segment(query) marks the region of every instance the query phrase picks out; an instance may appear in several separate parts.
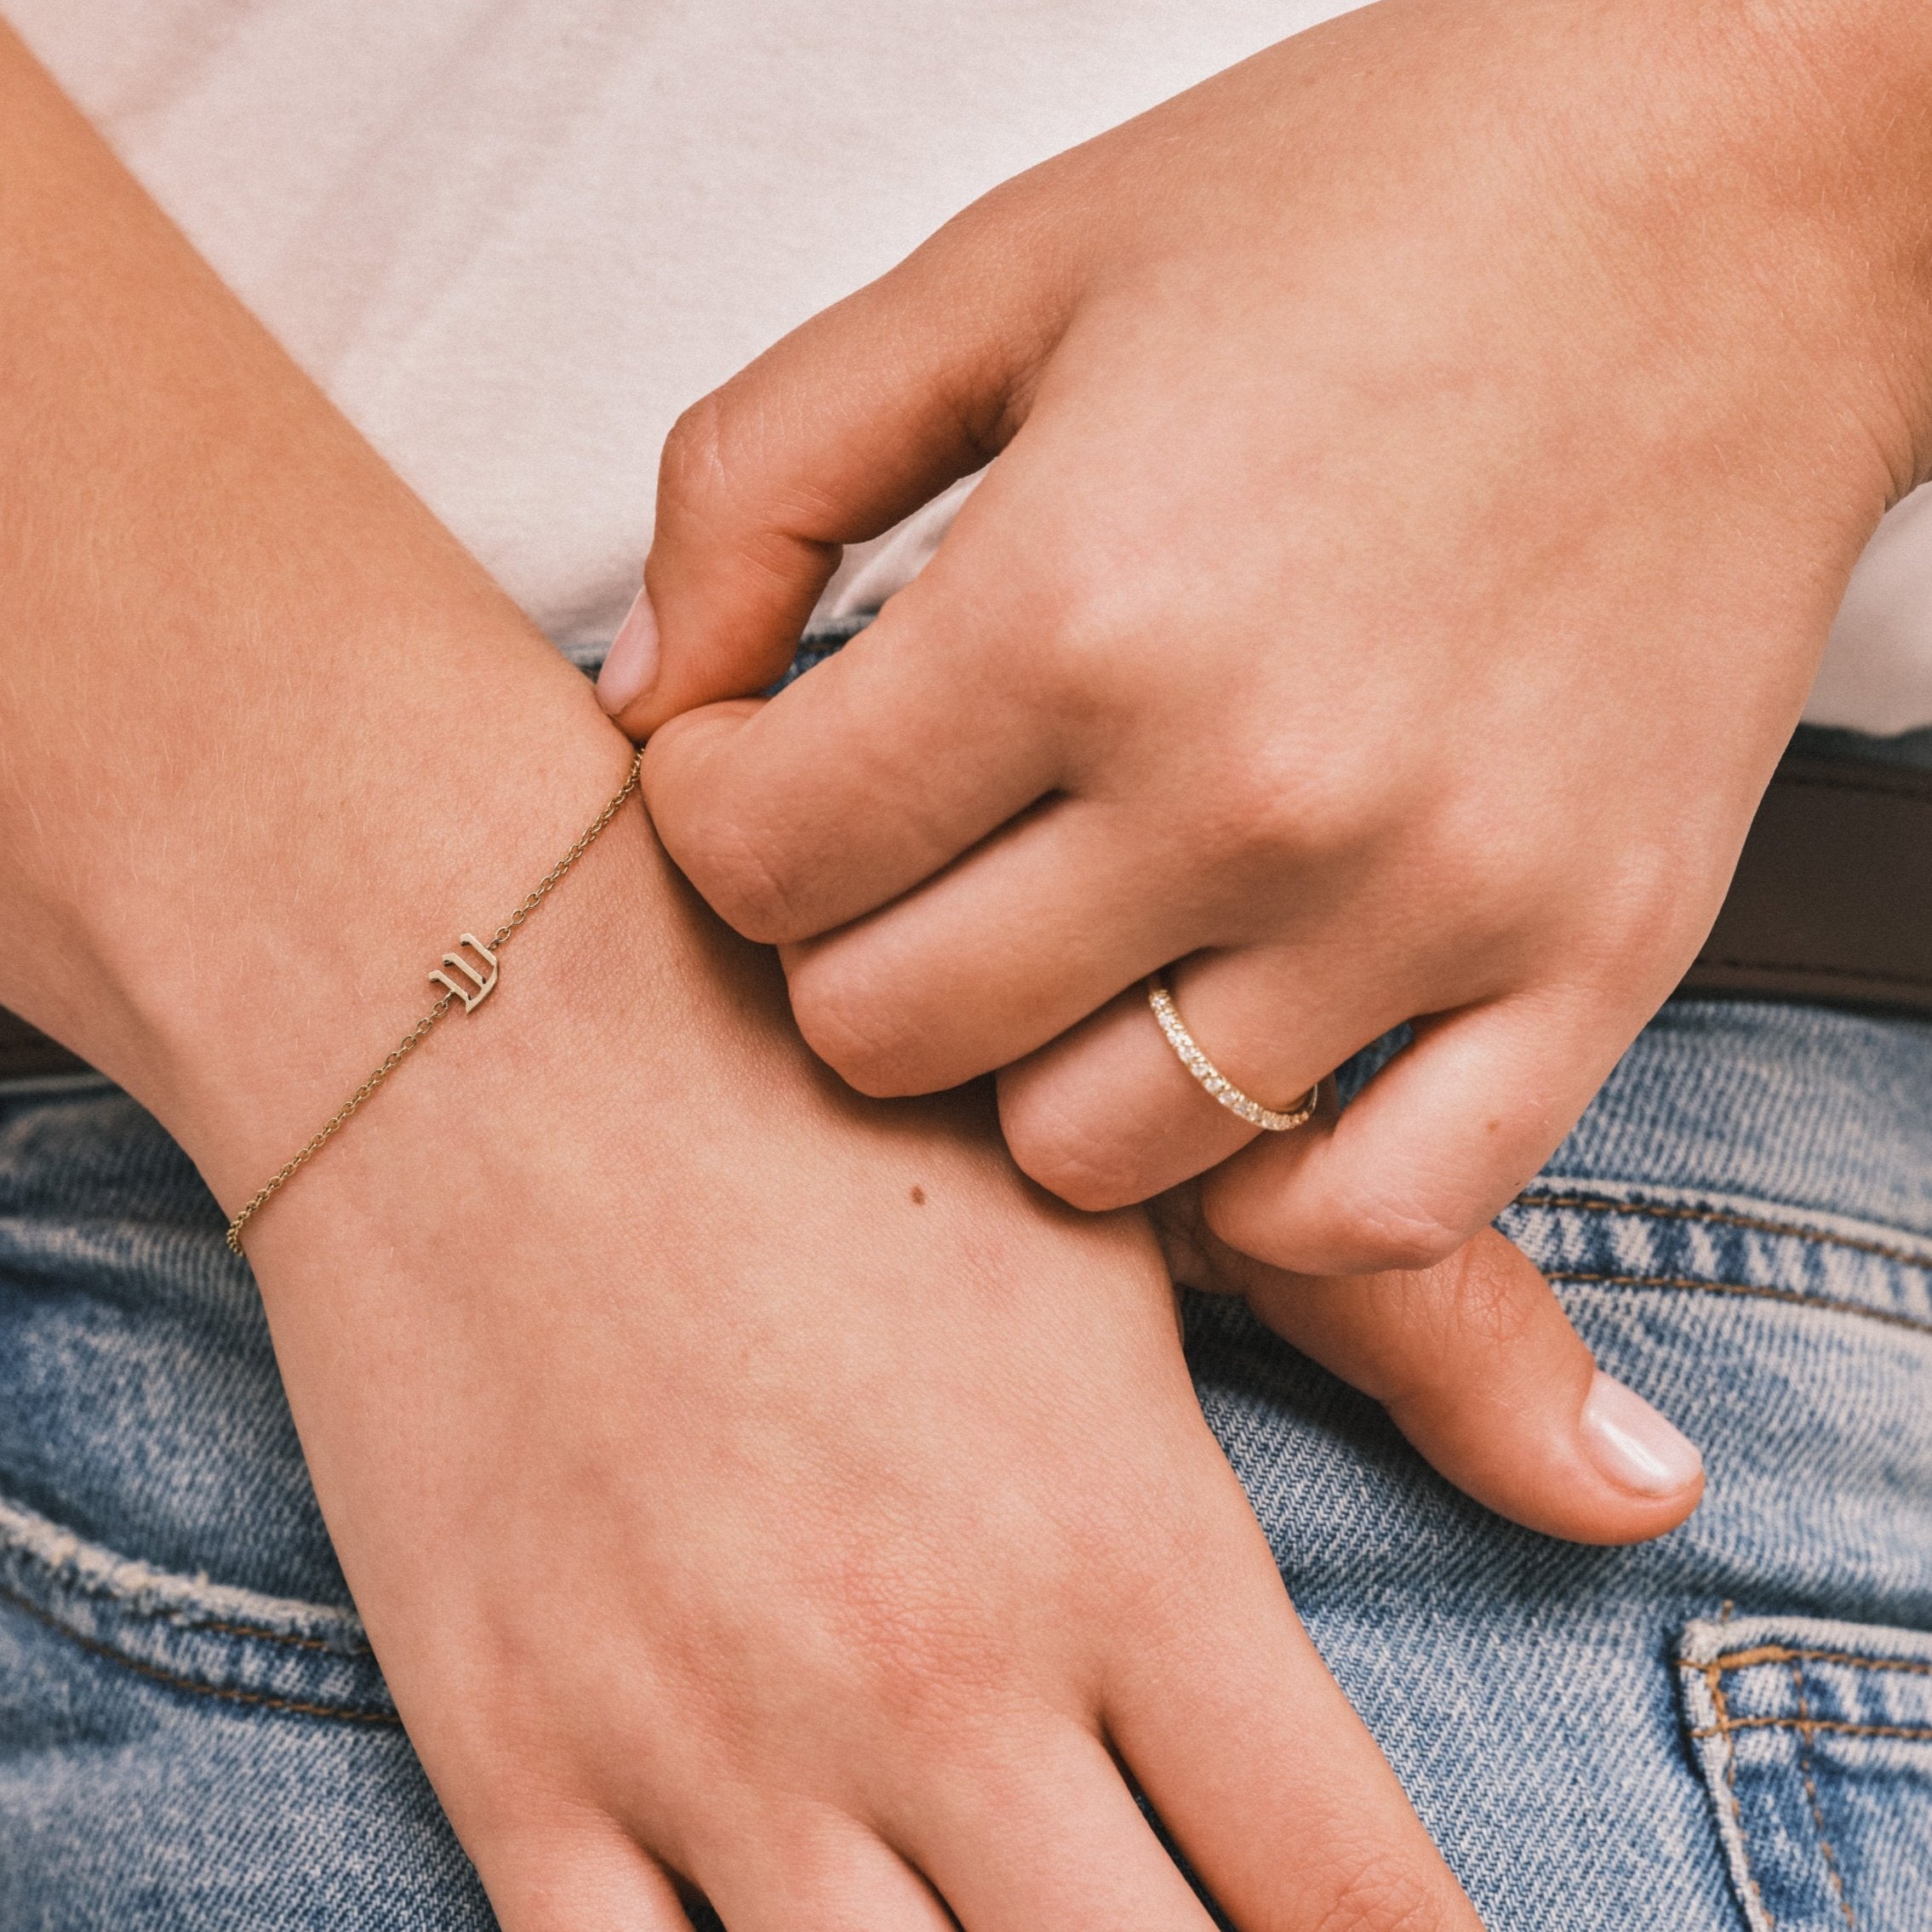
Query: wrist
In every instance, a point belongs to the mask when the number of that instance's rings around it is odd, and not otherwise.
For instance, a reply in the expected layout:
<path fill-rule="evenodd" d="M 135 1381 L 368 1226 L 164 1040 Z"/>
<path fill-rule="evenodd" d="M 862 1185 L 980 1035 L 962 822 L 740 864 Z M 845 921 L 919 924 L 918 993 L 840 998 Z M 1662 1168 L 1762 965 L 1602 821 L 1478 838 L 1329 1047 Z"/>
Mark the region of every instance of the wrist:
<path fill-rule="evenodd" d="M 649 929 L 650 839 L 635 792 L 618 803 L 632 751 L 589 710 L 574 706 L 523 719 L 513 735 L 472 722 L 344 800 L 344 811 L 319 815 L 333 843 L 318 868 L 270 860 L 243 917 L 226 928 L 214 969 L 146 983 L 132 996 L 157 1109 L 228 1207 L 252 1194 L 356 1092 L 380 1105 L 365 1082 L 406 1041 L 392 1077 L 408 1083 L 436 1061 L 460 1061 L 529 1032 L 547 1007 L 560 1015 L 595 997 L 599 958 L 614 942 L 613 919 L 634 919 Z"/>
<path fill-rule="evenodd" d="M 506 605 L 408 637 L 371 630 L 333 647 L 315 643 L 306 674 L 329 694 L 293 735 L 231 710 L 164 784 L 154 769 L 123 773 L 129 817 L 115 845 L 90 841 L 77 877 L 71 866 L 31 878 L 16 1004 L 135 1094 L 182 1140 L 226 1203 L 245 1197 L 333 1112 L 438 996 L 428 976 L 466 930 L 488 937 L 563 854 L 621 782 L 632 749 L 600 714 L 588 686 Z M 558 895 L 609 893 L 609 868 L 586 860 Z M 513 952 L 527 958 L 557 910 L 547 902 L 517 936 Z M 195 711 L 220 719 L 220 693 Z M 454 706 L 449 691 L 476 694 Z"/>
<path fill-rule="evenodd" d="M 629 754 L 587 688 L 189 249 L 50 83 L 0 30 L 0 328 L 9 406 L 0 413 L 0 623 L 9 640 L 0 725 L 0 998 L 146 1100 L 226 1192 L 252 1192 L 264 1146 L 298 1146 L 368 1069 L 365 1027 L 385 1051 L 420 1011 L 425 975 L 463 930 L 502 917 L 616 786 Z"/>

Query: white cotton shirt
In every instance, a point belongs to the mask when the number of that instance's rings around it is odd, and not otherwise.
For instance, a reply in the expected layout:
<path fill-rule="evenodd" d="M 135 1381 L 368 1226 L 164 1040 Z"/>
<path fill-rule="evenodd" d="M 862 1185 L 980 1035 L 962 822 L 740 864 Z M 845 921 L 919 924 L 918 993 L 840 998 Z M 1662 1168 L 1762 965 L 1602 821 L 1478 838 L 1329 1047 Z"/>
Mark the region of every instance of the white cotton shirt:
<path fill-rule="evenodd" d="M 567 647 L 608 639 L 632 597 L 649 541 L 657 454 L 675 415 L 791 328 L 890 266 L 951 214 L 1001 180 L 1342 8 L 1325 0 L 0 0 L 8 17 L 202 252 L 383 454 L 550 634 Z M 1932 500 L 1922 490 L 1889 517 L 1855 574 L 1807 715 L 1814 722 L 1887 734 L 1932 723 Z M 830 596 L 838 609 L 878 602 L 930 554 L 944 511 L 850 559 Z"/>

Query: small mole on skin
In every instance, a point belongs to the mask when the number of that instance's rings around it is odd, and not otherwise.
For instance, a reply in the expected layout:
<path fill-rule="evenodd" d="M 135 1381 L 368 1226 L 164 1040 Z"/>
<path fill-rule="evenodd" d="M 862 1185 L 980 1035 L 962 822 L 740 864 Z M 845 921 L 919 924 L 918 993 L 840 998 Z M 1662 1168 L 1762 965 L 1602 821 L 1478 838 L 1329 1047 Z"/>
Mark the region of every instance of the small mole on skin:
<path fill-rule="evenodd" d="M 917 1205 L 926 1204 L 927 1196 L 922 1186 L 915 1185 L 911 1188 L 910 1197 L 912 1203 Z"/>

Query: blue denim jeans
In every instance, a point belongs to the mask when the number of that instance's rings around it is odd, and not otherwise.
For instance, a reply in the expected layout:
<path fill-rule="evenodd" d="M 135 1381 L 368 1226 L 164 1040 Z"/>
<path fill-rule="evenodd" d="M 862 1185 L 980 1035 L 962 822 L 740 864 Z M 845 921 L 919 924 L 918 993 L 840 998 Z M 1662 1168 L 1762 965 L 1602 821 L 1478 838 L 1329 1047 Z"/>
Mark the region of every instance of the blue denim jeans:
<path fill-rule="evenodd" d="M 1705 1449 L 1710 1489 L 1687 1526 L 1638 1549 L 1582 1549 L 1516 1529 L 1462 1498 L 1423 1466 L 1379 1411 L 1224 1302 L 1192 1302 L 1188 1345 L 1202 1402 L 1254 1501 L 1303 1617 L 1493 1932 L 1932 1932 L 1932 1025 L 1767 1004 L 1678 1002 L 1664 1009 L 1503 1226 L 1551 1277 L 1603 1364 L 1673 1416 Z M 105 1082 L 84 1077 L 0 1089 L 0 1932 L 260 1932 L 271 1927 L 472 1932 L 491 1915 L 410 1749 L 355 1615 L 309 1486 L 249 1272 L 224 1246 L 222 1217 L 184 1155 L 139 1106 Z"/>
<path fill-rule="evenodd" d="M 1583 1549 L 1536 1537 L 1491 1517 L 1438 1480 L 1369 1404 L 1222 1302 L 1190 1307 L 1190 1349 L 1202 1399 L 1263 1521 L 1303 1615 L 1494 1932 L 1567 1928 L 1923 1932 L 1932 1924 L 1932 1026 L 1763 1004 L 1674 1003 L 1654 1023 L 1505 1226 L 1552 1278 L 1599 1358 L 1672 1415 L 1706 1449 L 1710 1492 L 1685 1528 L 1635 1550 Z M 79 1080 L 0 1095 L 0 1932 L 487 1927 L 489 1911 L 411 1752 L 350 1603 L 306 1476 L 251 1282 L 194 1169 L 147 1114 L 106 1083 Z"/>

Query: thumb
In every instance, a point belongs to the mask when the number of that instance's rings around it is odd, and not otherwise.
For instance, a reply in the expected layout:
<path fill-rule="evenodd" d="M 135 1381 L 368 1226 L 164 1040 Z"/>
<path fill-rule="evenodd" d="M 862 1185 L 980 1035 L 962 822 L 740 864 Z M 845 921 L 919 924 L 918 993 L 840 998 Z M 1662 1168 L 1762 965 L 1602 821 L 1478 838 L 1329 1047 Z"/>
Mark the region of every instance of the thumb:
<path fill-rule="evenodd" d="M 660 462 L 654 534 L 639 599 L 614 646 L 597 689 L 605 707 L 634 738 L 696 705 L 757 693 L 782 673 L 844 544 L 882 534 L 955 480 L 981 467 L 1009 438 L 1025 412 L 1019 395 L 1057 329 L 1046 294 L 1066 278 L 1041 272 L 1037 253 L 1007 238 L 985 264 L 980 240 L 989 218 L 971 209 L 890 273 L 809 321 L 681 416 L 666 441 Z"/>
<path fill-rule="evenodd" d="M 1425 1270 L 1326 1278 L 1288 1273 L 1226 1249 L 1186 1208 L 1184 1190 L 1160 1211 L 1170 1260 L 1189 1283 L 1243 1293 L 1257 1316 L 1297 1348 L 1386 1407 L 1394 1423 L 1438 1472 L 1478 1501 L 1527 1528 L 1581 1543 L 1625 1544 L 1660 1535 L 1686 1519 L 1702 1495 L 1703 1470 L 1697 1449 L 1635 1392 L 1600 1371 L 1545 1281 L 1523 1255 L 1495 1229 L 1483 1229 L 1445 1260 Z"/>

